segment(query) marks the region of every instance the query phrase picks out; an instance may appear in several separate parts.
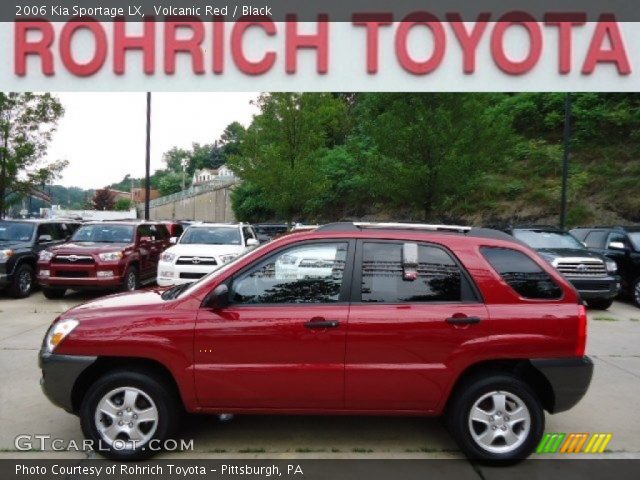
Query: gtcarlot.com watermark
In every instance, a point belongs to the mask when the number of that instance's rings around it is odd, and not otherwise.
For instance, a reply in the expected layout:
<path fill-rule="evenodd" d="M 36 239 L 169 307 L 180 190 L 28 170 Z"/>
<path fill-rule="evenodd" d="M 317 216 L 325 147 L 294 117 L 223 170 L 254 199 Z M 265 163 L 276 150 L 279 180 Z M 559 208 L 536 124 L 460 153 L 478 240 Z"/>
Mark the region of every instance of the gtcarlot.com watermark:
<path fill-rule="evenodd" d="M 26 451 L 37 450 L 86 452 L 93 451 L 124 450 L 134 450 L 140 447 L 141 443 L 134 440 L 121 440 L 117 439 L 110 445 L 101 441 L 96 442 L 90 439 L 84 439 L 79 442 L 72 439 L 70 440 L 60 438 L 56 438 L 49 434 L 21 434 L 14 438 L 14 447 L 20 451 Z M 156 451 L 193 451 L 194 447 L 194 443 L 193 439 L 189 440 L 181 439 L 166 439 L 161 441 L 157 439 L 151 439 L 144 447 L 145 450 Z"/>

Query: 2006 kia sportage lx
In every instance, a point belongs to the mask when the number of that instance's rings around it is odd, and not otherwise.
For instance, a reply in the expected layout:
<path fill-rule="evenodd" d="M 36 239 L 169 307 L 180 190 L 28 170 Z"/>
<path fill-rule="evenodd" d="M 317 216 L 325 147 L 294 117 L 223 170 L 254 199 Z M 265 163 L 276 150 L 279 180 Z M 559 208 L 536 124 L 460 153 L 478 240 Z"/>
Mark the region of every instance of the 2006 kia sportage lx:
<path fill-rule="evenodd" d="M 369 414 L 446 415 L 451 432 L 466 455 L 480 460 L 509 461 L 527 457 L 539 442 L 544 428 L 544 411 L 555 413 L 569 409 L 581 399 L 590 384 L 593 366 L 585 352 L 587 317 L 576 291 L 562 276 L 532 250 L 502 232 L 464 227 L 337 223 L 310 232 L 292 235 L 254 249 L 192 284 L 107 297 L 75 307 L 57 318 L 47 333 L 40 356 L 43 389 L 52 402 L 79 416 L 84 434 L 116 459 L 135 458 L 150 454 L 149 442 L 163 440 L 178 427 L 181 410 L 196 413 Z"/>

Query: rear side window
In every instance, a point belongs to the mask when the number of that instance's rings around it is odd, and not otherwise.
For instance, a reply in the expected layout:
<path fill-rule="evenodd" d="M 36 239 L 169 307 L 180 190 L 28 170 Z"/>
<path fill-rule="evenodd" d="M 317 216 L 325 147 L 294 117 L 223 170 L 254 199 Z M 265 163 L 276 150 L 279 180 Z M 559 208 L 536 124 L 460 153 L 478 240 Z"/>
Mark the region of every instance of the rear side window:
<path fill-rule="evenodd" d="M 383 243 L 365 242 L 363 250 L 362 271 L 362 285 L 361 290 L 362 302 L 369 303 L 401 303 L 408 302 L 461 301 L 462 293 L 462 274 L 459 267 L 449 254 L 440 248 L 418 244 L 417 253 L 416 277 L 408 280 L 403 263 L 403 244 L 395 243 Z"/>
<path fill-rule="evenodd" d="M 605 242 L 607 235 L 607 231 L 593 231 L 588 233 L 584 240 L 588 248 L 604 248 Z"/>
<path fill-rule="evenodd" d="M 562 290 L 542 268 L 524 253 L 511 249 L 486 247 L 481 249 L 483 255 L 490 264 L 501 276 L 506 283 L 522 297 L 532 299 L 559 299 L 562 295 Z"/>

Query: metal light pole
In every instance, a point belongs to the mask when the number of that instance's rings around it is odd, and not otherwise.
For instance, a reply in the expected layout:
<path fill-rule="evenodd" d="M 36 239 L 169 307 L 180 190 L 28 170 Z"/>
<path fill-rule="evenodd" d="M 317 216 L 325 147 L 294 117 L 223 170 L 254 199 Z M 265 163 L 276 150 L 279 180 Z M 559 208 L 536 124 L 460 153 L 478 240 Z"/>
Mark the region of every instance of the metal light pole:
<path fill-rule="evenodd" d="M 565 100 L 565 117 L 564 122 L 563 145 L 564 146 L 563 159 L 562 186 L 561 201 L 560 228 L 564 230 L 566 227 L 568 187 L 569 166 L 570 160 L 571 134 L 572 104 L 571 93 L 566 93 Z"/>
<path fill-rule="evenodd" d="M 151 92 L 147 92 L 146 127 L 146 155 L 145 166 L 146 170 L 145 177 L 145 193 L 144 216 L 144 220 L 149 220 L 150 214 L 150 145 L 151 123 Z"/>

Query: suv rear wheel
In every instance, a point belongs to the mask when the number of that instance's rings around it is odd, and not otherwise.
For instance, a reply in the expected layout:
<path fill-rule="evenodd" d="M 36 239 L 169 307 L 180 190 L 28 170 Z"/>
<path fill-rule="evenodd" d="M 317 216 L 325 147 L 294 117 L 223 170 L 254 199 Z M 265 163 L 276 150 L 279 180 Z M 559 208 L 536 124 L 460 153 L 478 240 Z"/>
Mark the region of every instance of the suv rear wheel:
<path fill-rule="evenodd" d="M 613 303 L 613 299 L 592 299 L 586 301 L 588 307 L 592 309 L 601 310 L 605 310 L 609 308 Z"/>
<path fill-rule="evenodd" d="M 107 374 L 99 379 L 90 387 L 83 400 L 80 411 L 81 426 L 85 436 L 93 441 L 94 449 L 101 448 L 106 457 L 119 460 L 129 460 L 147 457 L 157 452 L 157 447 L 161 447 L 162 442 L 175 430 L 179 410 L 175 393 L 162 381 L 151 374 L 143 372 L 117 370 Z M 148 448 L 153 439 L 153 449 Z"/>
<path fill-rule="evenodd" d="M 34 271 L 32 267 L 26 263 L 18 266 L 14 274 L 13 282 L 10 287 L 9 293 L 16 298 L 24 298 L 29 296 L 32 291 L 34 283 Z"/>
<path fill-rule="evenodd" d="M 459 390 L 448 412 L 448 424 L 451 432 L 463 451 L 469 458 L 489 462 L 513 462 L 526 458 L 535 448 L 541 439 L 544 428 L 544 413 L 539 401 L 529 386 L 517 377 L 506 373 L 498 373 L 482 377 L 477 377 L 465 383 Z"/>
<path fill-rule="evenodd" d="M 139 280 L 138 271 L 136 267 L 132 265 L 128 267 L 125 273 L 124 278 L 122 289 L 126 292 L 129 291 L 136 291 L 139 287 Z"/>

